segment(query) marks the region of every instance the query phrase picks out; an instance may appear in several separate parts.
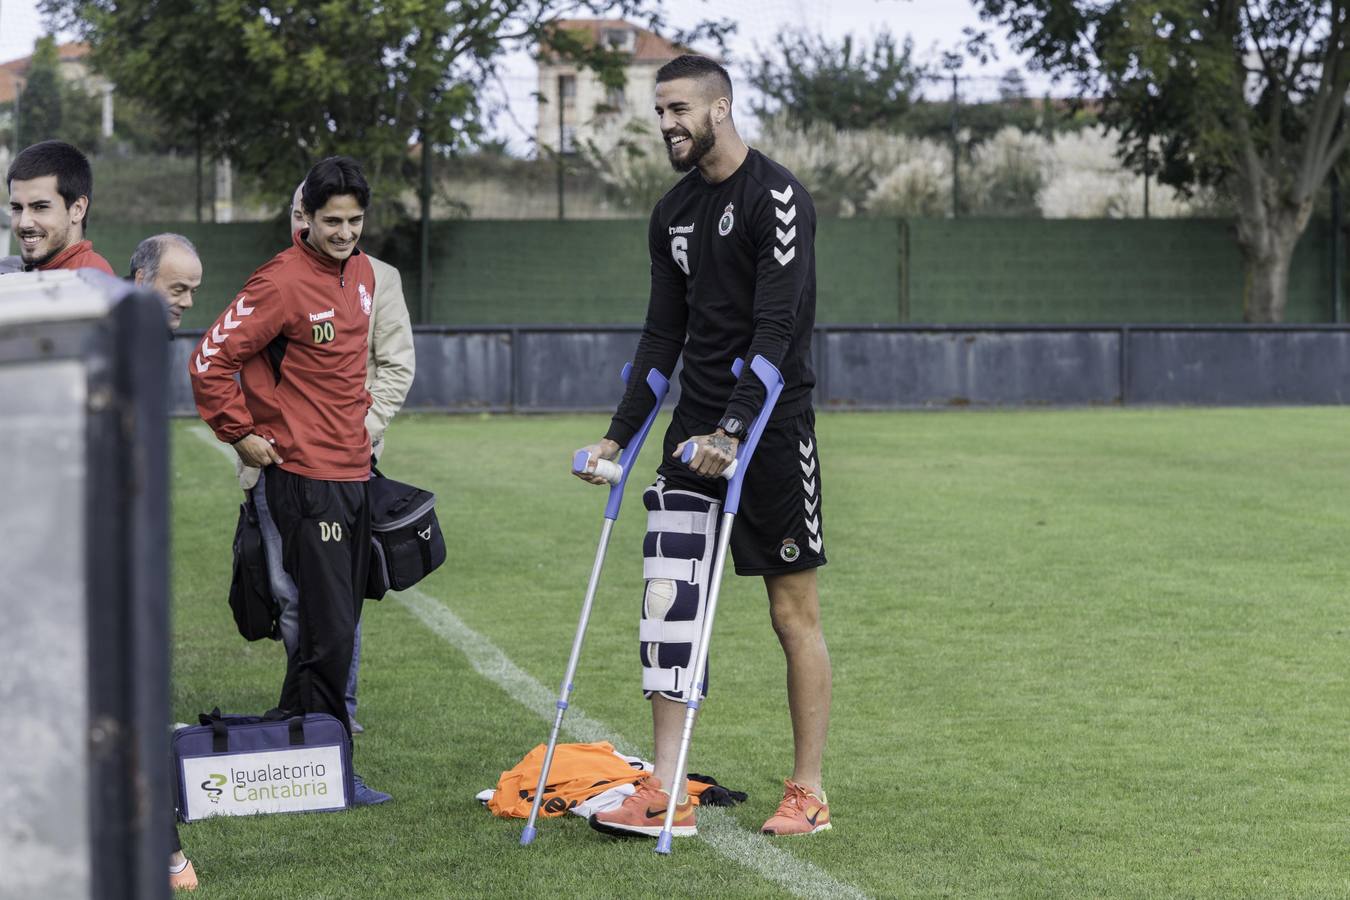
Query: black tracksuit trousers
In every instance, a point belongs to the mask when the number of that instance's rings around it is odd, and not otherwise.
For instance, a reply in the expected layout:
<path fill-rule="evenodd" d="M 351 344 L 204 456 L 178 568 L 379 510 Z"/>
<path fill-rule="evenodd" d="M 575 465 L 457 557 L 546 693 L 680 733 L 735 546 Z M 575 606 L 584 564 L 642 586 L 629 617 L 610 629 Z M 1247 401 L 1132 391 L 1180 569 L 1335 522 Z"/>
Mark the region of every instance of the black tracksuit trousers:
<path fill-rule="evenodd" d="M 352 657 L 355 629 L 361 613 L 369 566 L 371 534 L 366 482 L 342 482 L 311 479 L 270 466 L 265 479 L 267 502 L 282 541 L 283 565 L 296 584 L 298 599 L 298 642 L 290 657 L 278 707 L 294 713 L 329 713 L 351 731 L 344 695 Z"/>

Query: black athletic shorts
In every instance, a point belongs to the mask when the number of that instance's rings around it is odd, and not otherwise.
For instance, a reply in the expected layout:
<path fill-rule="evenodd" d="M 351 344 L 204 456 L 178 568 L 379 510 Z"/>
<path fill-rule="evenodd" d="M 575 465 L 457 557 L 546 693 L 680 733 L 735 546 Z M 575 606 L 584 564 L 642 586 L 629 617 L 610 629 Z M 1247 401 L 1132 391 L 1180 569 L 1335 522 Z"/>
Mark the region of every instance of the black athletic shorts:
<path fill-rule="evenodd" d="M 821 474 L 814 431 L 814 412 L 811 408 L 787 420 L 770 423 L 763 434 L 747 472 L 730 542 L 737 575 L 775 575 L 817 567 L 826 563 L 823 541 L 823 515 L 821 507 Z M 725 497 L 726 479 L 700 477 L 671 455 L 677 445 L 690 436 L 712 434 L 717 425 L 690 419 L 677 405 L 663 442 L 663 456 L 657 472 L 668 488 L 693 491 L 721 499 Z"/>

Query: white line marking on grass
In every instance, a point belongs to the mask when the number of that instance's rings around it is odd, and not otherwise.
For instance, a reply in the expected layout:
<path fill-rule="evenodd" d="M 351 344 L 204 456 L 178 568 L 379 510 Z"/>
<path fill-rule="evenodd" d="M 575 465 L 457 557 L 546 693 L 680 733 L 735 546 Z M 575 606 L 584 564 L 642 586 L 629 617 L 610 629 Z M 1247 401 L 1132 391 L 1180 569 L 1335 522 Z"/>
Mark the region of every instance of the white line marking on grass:
<path fill-rule="evenodd" d="M 868 896 L 857 887 L 841 882 L 774 845 L 769 839 L 742 829 L 729 814 L 713 806 L 699 809 L 699 836 L 722 856 L 780 885 L 795 896 L 805 898 L 851 898 L 863 900 Z M 506 691 L 511 697 L 550 724 L 556 718 L 556 695 L 510 660 L 501 650 L 469 627 L 443 603 L 415 588 L 395 595 L 423 624 L 466 656 L 474 670 Z M 577 706 L 570 705 L 562 728 L 580 741 L 589 742 L 607 740 L 623 754 L 637 755 L 632 743 L 601 722 L 585 715 Z"/>
<path fill-rule="evenodd" d="M 846 898 L 867 900 L 868 895 L 788 853 L 763 836 L 743 830 L 728 813 L 715 807 L 699 809 L 699 836 L 719 854 L 770 881 L 776 882 L 792 895 L 803 898 Z M 405 592 L 392 594 L 430 630 L 464 655 L 476 672 L 508 693 L 512 698 L 551 724 L 556 714 L 557 695 L 519 667 L 497 647 L 469 627 L 443 603 L 415 588 Z M 563 721 L 563 730 L 581 742 L 609 741 L 620 753 L 637 756 L 635 745 L 602 722 L 589 717 L 573 703 Z M 194 425 L 188 431 L 233 461 L 236 454 L 202 425 Z"/>
<path fill-rule="evenodd" d="M 513 699 L 551 723 L 555 717 L 557 695 L 520 668 L 492 643 L 472 630 L 444 604 L 413 587 L 408 591 L 394 594 L 427 628 L 450 644 L 466 657 L 475 671 L 508 693 Z M 564 720 L 564 728 L 582 742 L 610 741 L 624 755 L 635 756 L 637 752 L 603 723 L 588 717 L 572 704 Z"/>

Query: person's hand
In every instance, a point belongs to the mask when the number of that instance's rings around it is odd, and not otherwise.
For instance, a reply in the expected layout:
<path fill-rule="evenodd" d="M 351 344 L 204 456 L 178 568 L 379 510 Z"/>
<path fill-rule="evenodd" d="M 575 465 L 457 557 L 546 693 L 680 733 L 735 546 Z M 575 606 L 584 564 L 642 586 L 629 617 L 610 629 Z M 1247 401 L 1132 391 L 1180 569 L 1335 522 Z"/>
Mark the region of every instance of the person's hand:
<path fill-rule="evenodd" d="M 697 451 L 688 465 L 691 470 L 700 475 L 711 478 L 720 476 L 724 469 L 735 460 L 739 441 L 718 429 L 713 434 L 691 437 L 677 445 L 672 454 L 673 458 L 679 460 L 685 446 L 691 442 L 697 445 Z"/>
<path fill-rule="evenodd" d="M 245 493 L 250 492 L 256 485 L 259 479 L 261 471 L 259 468 L 245 465 L 242 460 L 236 455 L 235 463 L 236 467 L 236 475 L 240 487 Z"/>
<path fill-rule="evenodd" d="M 581 449 L 590 454 L 592 459 L 616 460 L 621 449 L 617 443 L 608 439 L 603 439 L 596 443 Z M 606 480 L 596 475 L 591 471 L 586 472 L 573 472 L 577 477 L 589 483 L 597 485 L 609 485 Z"/>
<path fill-rule="evenodd" d="M 242 462 L 247 466 L 262 468 L 272 464 L 281 464 L 283 460 L 269 441 L 256 434 L 251 434 L 237 441 L 233 446 Z"/>

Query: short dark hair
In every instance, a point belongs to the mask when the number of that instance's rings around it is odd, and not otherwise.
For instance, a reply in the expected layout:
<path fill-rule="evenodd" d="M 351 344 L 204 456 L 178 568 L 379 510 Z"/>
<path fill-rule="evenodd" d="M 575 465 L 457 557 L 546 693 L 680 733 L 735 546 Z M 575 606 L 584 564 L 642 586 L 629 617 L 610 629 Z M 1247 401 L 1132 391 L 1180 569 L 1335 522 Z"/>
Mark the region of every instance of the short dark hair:
<path fill-rule="evenodd" d="M 57 177 L 57 189 L 68 209 L 81 195 L 92 201 L 92 170 L 89 162 L 83 153 L 71 144 L 56 140 L 48 140 L 28 146 L 16 156 L 7 173 L 7 188 L 12 190 L 12 184 L 14 180 L 26 181 L 49 176 Z"/>
<path fill-rule="evenodd" d="M 357 162 L 346 156 L 335 156 L 320 160 L 306 175 L 301 194 L 302 205 L 305 211 L 312 215 L 324 206 L 333 196 L 352 195 L 363 210 L 369 206 L 370 189 Z"/>
<path fill-rule="evenodd" d="M 728 100 L 732 99 L 732 85 L 730 77 L 725 68 L 714 60 L 704 56 L 692 54 L 685 54 L 671 60 L 662 66 L 656 73 L 656 84 L 686 78 L 715 78 L 719 82 L 718 88 L 724 92 Z"/>
<path fill-rule="evenodd" d="M 147 237 L 137 246 L 130 260 L 130 268 L 129 277 L 134 279 L 138 271 L 144 271 L 146 281 L 153 281 L 157 275 L 164 251 L 171 243 L 175 243 L 198 257 L 196 248 L 188 238 L 175 233 L 164 233 Z"/>

